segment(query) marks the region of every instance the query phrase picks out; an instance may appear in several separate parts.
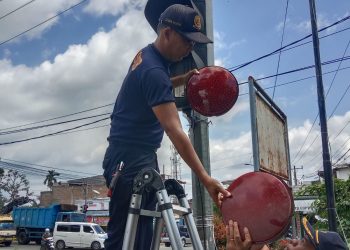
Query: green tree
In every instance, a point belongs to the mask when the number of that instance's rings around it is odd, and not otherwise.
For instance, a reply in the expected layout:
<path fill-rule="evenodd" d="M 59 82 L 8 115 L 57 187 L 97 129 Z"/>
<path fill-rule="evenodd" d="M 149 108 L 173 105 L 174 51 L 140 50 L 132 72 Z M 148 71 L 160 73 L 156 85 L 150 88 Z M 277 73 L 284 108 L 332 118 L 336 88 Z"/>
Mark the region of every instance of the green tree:
<path fill-rule="evenodd" d="M 10 202 L 17 198 L 21 196 L 25 197 L 29 197 L 34 193 L 30 192 L 29 182 L 26 177 L 26 175 L 18 172 L 19 171 L 13 170 L 8 170 L 7 172 L 3 172 L 2 175 L 0 173 L 0 189 L 2 193 L 5 197 L 8 197 L 5 202 Z"/>
<path fill-rule="evenodd" d="M 350 239 L 350 179 L 346 180 L 334 179 L 334 184 L 335 200 L 338 223 L 338 230 L 342 235 L 342 228 L 343 229 L 347 239 Z M 326 194 L 325 183 L 319 183 L 307 186 L 303 186 L 295 195 L 298 196 L 317 196 L 318 198 L 312 205 L 316 213 L 323 218 L 327 218 L 327 209 Z M 317 226 L 321 229 L 328 229 L 326 222 L 322 222 L 318 221 Z"/>
<path fill-rule="evenodd" d="M 56 170 L 48 170 L 48 175 L 47 173 L 46 177 L 44 181 L 44 184 L 48 186 L 50 190 L 52 190 L 53 184 L 56 183 L 57 183 L 57 178 L 56 180 L 55 176 L 59 176 L 60 174 L 56 172 L 54 171 Z"/>

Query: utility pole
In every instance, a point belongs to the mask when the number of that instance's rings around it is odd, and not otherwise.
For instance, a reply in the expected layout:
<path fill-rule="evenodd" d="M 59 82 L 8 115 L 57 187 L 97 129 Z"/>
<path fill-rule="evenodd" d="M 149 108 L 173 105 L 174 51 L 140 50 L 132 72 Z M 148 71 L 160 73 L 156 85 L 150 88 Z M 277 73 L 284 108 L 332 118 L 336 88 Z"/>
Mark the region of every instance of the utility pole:
<path fill-rule="evenodd" d="M 214 233 L 213 220 L 213 202 L 203 184 L 198 179 L 198 177 L 193 174 L 192 175 L 193 213 L 198 231 L 204 250 L 215 249 L 215 242 L 213 237 Z M 209 137 L 208 118 L 194 111 L 185 113 L 189 119 L 191 125 L 189 135 L 195 150 L 205 169 L 210 176 L 211 174 L 209 144 Z M 205 23 L 205 29 L 204 31 L 209 38 L 213 38 L 213 27 L 212 0 L 193 0 L 191 1 L 202 15 Z M 214 65 L 214 50 L 212 44 L 208 44 L 201 47 L 198 51 L 204 64 L 203 66 Z"/>
<path fill-rule="evenodd" d="M 326 194 L 327 200 L 328 221 L 329 231 L 337 231 L 336 222 L 334 188 L 332 172 L 332 167 L 330 159 L 329 148 L 327 121 L 325 102 L 322 74 L 320 55 L 319 42 L 317 24 L 316 9 L 314 0 L 309 0 L 312 32 L 314 53 L 317 86 L 318 100 L 320 122 L 322 143 L 323 159 L 323 164 L 325 179 Z"/>
<path fill-rule="evenodd" d="M 303 166 L 299 168 L 296 168 L 294 164 L 293 169 L 294 183 L 295 187 L 296 186 L 298 185 L 297 180 L 296 170 L 301 169 L 303 169 Z"/>
<path fill-rule="evenodd" d="M 172 144 L 170 147 L 171 148 L 172 156 L 171 158 L 170 156 L 171 164 L 172 174 L 172 178 L 173 178 L 178 181 L 181 180 L 181 165 L 180 156 L 176 149 Z"/>

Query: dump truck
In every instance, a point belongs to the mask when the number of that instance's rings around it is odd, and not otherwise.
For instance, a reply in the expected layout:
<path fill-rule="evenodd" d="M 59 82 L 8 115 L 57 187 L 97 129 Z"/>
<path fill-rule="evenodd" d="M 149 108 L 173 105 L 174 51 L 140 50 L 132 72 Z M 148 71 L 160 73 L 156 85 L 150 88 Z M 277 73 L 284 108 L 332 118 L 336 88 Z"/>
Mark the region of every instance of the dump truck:
<path fill-rule="evenodd" d="M 40 245 L 42 236 L 46 228 L 49 228 L 52 233 L 56 222 L 62 221 L 73 222 L 86 222 L 86 215 L 83 213 L 77 212 L 77 206 L 69 204 L 54 204 L 50 206 L 45 208 L 37 207 L 18 207 L 13 209 L 13 214 L 12 214 L 15 226 L 16 226 L 16 234 L 17 240 L 19 244 L 24 245 L 28 244 L 30 241 L 34 241 Z"/>
<path fill-rule="evenodd" d="M 6 246 L 10 246 L 15 239 L 16 239 L 16 231 L 15 227 L 14 222 L 11 215 L 9 214 L 1 214 L 0 217 L 0 244 L 4 244 Z"/>

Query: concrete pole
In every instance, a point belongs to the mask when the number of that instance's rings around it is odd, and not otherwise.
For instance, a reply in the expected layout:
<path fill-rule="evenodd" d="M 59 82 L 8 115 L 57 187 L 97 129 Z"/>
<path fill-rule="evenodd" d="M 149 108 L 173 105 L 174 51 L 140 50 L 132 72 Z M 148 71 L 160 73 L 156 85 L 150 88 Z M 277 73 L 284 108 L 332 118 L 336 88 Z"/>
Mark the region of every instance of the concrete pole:
<path fill-rule="evenodd" d="M 315 65 L 317 84 L 318 101 L 320 122 L 322 143 L 323 159 L 323 164 L 325 180 L 326 193 L 327 201 L 328 221 L 329 231 L 337 231 L 336 222 L 334 188 L 332 172 L 332 167 L 330 159 L 328 135 L 327 120 L 325 102 L 322 74 L 319 43 L 317 24 L 316 9 L 314 0 L 309 0 L 313 42 Z"/>
<path fill-rule="evenodd" d="M 203 244 L 204 249 L 208 250 L 215 249 L 215 242 L 213 237 L 214 233 L 213 220 L 213 202 L 206 190 L 195 175 L 192 175 L 193 212 L 199 235 Z M 191 121 L 190 138 L 195 149 L 201 161 L 209 175 L 211 175 L 210 163 L 209 140 L 208 118 L 201 115 L 194 111 L 189 111 L 192 113 L 187 115 Z M 212 0 L 192 0 L 194 5 L 203 16 L 205 23 L 206 30 L 205 31 L 207 36 L 213 39 L 213 31 L 212 8 Z M 207 60 L 204 62 L 206 66 L 214 64 L 214 58 L 213 45 L 209 43 L 206 47 L 206 52 Z"/>

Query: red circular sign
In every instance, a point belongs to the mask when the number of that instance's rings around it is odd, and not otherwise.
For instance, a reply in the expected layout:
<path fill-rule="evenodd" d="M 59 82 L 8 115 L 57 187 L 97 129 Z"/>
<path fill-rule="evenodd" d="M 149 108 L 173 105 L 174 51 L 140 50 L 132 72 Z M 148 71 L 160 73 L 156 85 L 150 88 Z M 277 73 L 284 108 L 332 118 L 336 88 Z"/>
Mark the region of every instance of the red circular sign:
<path fill-rule="evenodd" d="M 237 81 L 233 74 L 224 68 L 216 66 L 208 66 L 210 67 L 205 67 L 199 70 L 200 74 L 192 76 L 188 82 L 186 92 L 188 100 L 192 109 L 205 116 L 219 116 L 229 111 L 236 102 L 239 94 L 239 89 Z"/>
<path fill-rule="evenodd" d="M 273 241 L 277 239 L 287 231 L 291 220 L 294 206 L 291 192 L 289 187 L 280 179 L 270 174 L 262 172 L 252 172 L 239 177 L 229 186 L 228 191 L 232 192 L 232 197 L 224 200 L 221 209 L 224 222 L 227 225 L 229 220 L 237 221 L 242 238 L 244 235 L 243 228 L 248 227 L 253 243 L 265 243 Z"/>

